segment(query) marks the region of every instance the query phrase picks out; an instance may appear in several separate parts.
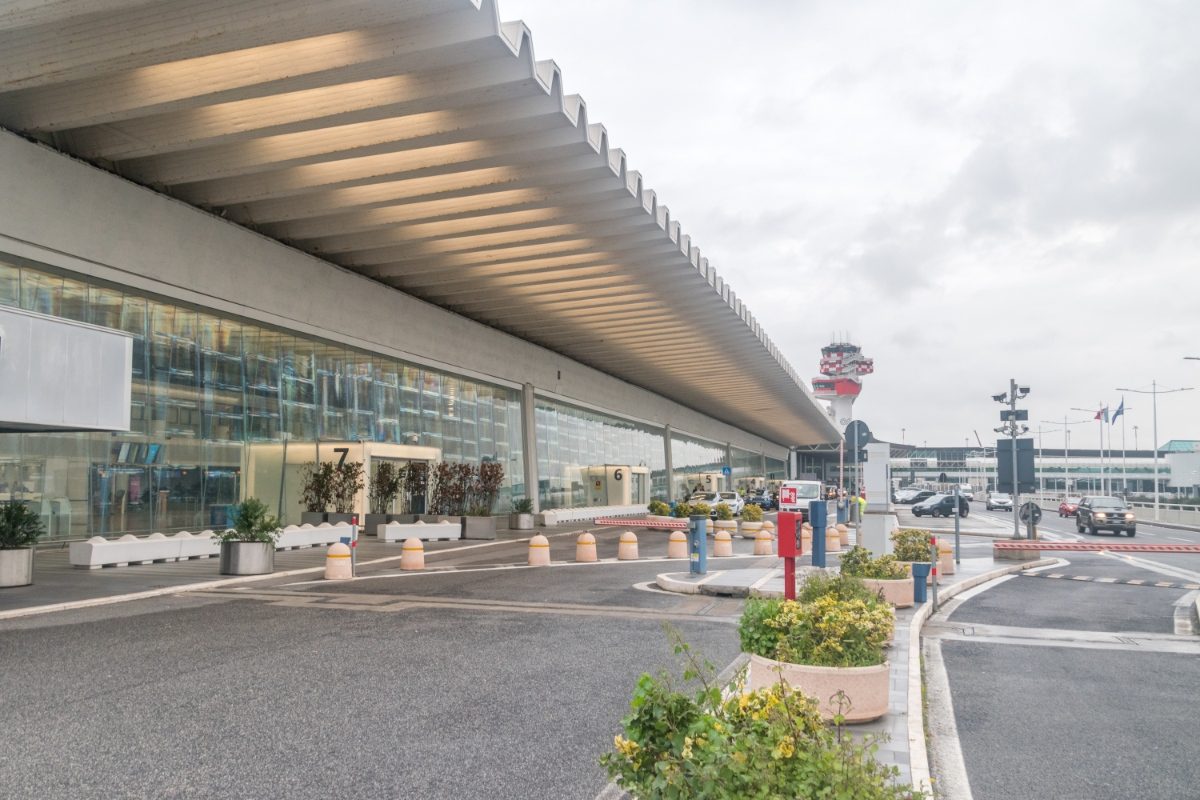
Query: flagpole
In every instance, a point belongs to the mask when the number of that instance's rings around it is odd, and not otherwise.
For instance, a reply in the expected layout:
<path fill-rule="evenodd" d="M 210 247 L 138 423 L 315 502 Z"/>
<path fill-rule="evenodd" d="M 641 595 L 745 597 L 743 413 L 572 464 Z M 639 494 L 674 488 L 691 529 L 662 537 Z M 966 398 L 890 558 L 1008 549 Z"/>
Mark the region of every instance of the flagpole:
<path fill-rule="evenodd" d="M 1122 398 L 1122 413 L 1121 417 L 1122 421 L 1122 475 L 1123 481 L 1122 492 L 1122 496 L 1128 498 L 1128 493 L 1127 462 L 1126 455 L 1126 427 L 1125 420 L 1126 414 L 1124 410 Z"/>

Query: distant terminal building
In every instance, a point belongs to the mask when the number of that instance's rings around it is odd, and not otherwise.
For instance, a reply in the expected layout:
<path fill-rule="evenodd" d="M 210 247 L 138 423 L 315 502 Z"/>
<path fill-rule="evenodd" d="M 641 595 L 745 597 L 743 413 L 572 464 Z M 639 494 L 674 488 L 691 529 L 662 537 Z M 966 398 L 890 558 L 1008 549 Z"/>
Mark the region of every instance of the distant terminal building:
<path fill-rule="evenodd" d="M 828 401 L 830 405 L 830 416 L 842 428 L 853 419 L 853 404 L 862 390 L 862 376 L 873 373 L 873 360 L 864 356 L 860 346 L 845 341 L 835 342 L 822 348 L 819 369 L 822 375 L 812 380 L 813 394 L 817 399 Z"/>

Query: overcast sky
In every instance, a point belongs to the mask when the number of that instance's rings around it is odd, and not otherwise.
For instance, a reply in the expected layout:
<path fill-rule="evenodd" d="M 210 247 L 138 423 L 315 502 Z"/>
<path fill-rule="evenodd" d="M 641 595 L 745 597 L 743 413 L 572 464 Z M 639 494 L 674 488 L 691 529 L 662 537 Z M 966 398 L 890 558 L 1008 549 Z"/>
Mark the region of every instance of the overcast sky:
<path fill-rule="evenodd" d="M 1087 419 L 1070 407 L 1118 406 L 1121 388 L 1200 386 L 1200 342 L 1200 2 L 815 2 L 699 0 L 499 0 L 503 20 L 523 19 L 532 30 L 536 57 L 559 63 L 567 92 L 583 95 L 592 122 L 599 122 L 756 316 L 801 375 L 815 375 L 819 348 L 845 330 L 876 362 L 855 410 L 880 438 L 942 446 L 994 440 L 999 407 L 989 396 L 1006 389 L 1010 376 L 1030 386 L 1030 421 L 1060 420 L 1058 431 L 1044 433 L 1045 447 L 1062 446 L 1061 419 Z M 1200 438 L 1199 391 L 1158 397 L 1159 439 Z M 1127 394 L 1127 446 L 1151 447 L 1151 397 Z M 1098 423 L 1073 426 L 1072 446 L 1097 447 Z"/>

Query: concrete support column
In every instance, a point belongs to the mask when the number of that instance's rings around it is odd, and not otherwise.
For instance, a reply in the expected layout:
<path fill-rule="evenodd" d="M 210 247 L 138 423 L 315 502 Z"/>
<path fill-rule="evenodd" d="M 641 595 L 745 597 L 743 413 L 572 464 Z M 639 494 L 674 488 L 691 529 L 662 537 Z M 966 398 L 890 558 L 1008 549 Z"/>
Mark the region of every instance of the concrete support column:
<path fill-rule="evenodd" d="M 666 479 L 666 502 L 670 502 L 676 499 L 673 495 L 673 469 L 672 448 L 671 444 L 672 434 L 671 427 L 669 424 L 664 427 L 664 443 L 665 457 Z"/>
<path fill-rule="evenodd" d="M 533 504 L 533 513 L 540 513 L 540 501 L 537 465 L 538 465 L 537 451 L 535 401 L 534 386 L 530 383 L 524 383 L 522 390 L 521 413 L 522 425 L 522 438 L 524 453 L 524 479 L 527 495 Z"/>

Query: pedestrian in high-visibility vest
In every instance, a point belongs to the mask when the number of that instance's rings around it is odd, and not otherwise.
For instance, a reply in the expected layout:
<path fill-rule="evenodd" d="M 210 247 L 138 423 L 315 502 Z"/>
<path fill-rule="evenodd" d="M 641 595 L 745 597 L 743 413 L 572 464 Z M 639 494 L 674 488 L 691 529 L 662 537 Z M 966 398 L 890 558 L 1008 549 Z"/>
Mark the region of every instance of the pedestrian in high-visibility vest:
<path fill-rule="evenodd" d="M 859 506 L 859 518 L 861 519 L 866 512 L 867 502 L 864 492 L 860 493 L 859 497 L 857 498 L 857 502 Z"/>

